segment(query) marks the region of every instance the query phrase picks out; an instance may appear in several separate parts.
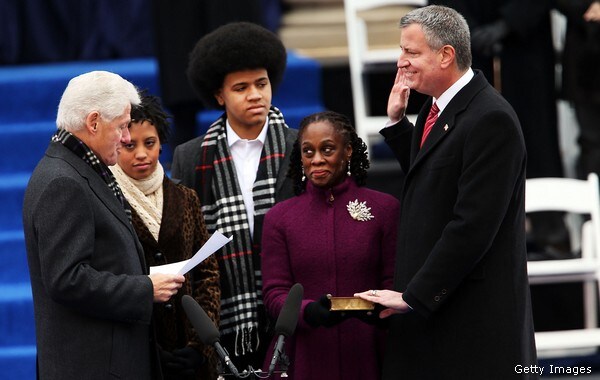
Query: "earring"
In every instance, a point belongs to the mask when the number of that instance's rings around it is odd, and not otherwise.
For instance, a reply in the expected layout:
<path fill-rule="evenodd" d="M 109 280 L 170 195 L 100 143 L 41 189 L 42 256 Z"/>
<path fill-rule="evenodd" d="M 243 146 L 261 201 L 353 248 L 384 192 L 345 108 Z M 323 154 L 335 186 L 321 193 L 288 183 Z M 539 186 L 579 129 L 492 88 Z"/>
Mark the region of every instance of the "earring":
<path fill-rule="evenodd" d="M 306 177 L 304 171 L 304 167 L 301 168 L 302 174 L 301 181 L 304 182 L 306 181 Z"/>
<path fill-rule="evenodd" d="M 349 158 L 347 168 L 347 175 L 350 176 L 351 176 L 351 163 Z"/>

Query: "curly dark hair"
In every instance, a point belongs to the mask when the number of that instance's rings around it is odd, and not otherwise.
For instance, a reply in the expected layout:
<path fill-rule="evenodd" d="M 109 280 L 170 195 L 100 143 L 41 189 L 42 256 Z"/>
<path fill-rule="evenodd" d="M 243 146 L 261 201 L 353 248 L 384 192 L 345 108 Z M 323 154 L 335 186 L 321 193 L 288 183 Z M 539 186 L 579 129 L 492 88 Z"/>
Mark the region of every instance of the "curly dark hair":
<path fill-rule="evenodd" d="M 201 38 L 197 43 L 190 54 L 187 72 L 188 78 L 192 86 L 202 102 L 209 108 L 221 108 L 214 96 L 222 86 L 226 75 L 233 72 L 258 69 L 266 69 L 273 92 L 281 82 L 286 67 L 287 59 L 286 49 L 277 35 L 260 25 L 248 22 L 234 22 L 222 26 Z"/>
<path fill-rule="evenodd" d="M 169 120 L 171 116 L 165 112 L 158 97 L 149 94 L 146 90 L 140 91 L 141 104 L 132 106 L 131 113 L 131 122 L 139 122 L 148 121 L 155 126 L 161 144 L 165 144 L 168 140 L 170 133 L 170 124 Z"/>
<path fill-rule="evenodd" d="M 354 128 L 347 117 L 336 112 L 330 111 L 324 111 L 309 115 L 302 120 L 299 127 L 298 135 L 290 155 L 290 164 L 287 175 L 293 181 L 294 191 L 297 196 L 306 190 L 306 182 L 302 180 L 303 175 L 302 166 L 300 142 L 305 128 L 309 125 L 318 122 L 327 122 L 333 126 L 335 131 L 342 136 L 344 144 L 350 144 L 352 148 L 352 152 L 350 160 L 350 171 L 358 186 L 363 186 L 366 184 L 367 170 L 370 166 L 367 151 L 367 146 L 357 134 Z"/>

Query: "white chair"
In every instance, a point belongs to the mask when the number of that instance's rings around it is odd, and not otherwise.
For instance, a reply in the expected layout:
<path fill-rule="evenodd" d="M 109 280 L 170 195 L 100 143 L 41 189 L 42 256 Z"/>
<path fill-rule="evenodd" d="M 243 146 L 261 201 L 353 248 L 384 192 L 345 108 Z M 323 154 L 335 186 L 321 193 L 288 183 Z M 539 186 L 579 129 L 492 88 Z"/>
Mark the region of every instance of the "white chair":
<path fill-rule="evenodd" d="M 399 38 L 400 33 L 398 25 L 401 16 L 411 9 L 420 6 L 426 5 L 427 0 L 344 0 L 349 59 L 353 97 L 353 103 L 356 129 L 359 136 L 368 144 L 370 136 L 378 135 L 379 130 L 383 128 L 387 120 L 387 116 L 371 116 L 367 105 L 368 101 L 364 75 L 369 65 L 390 64 L 393 69 L 400 55 Z M 389 30 L 381 31 L 395 38 L 394 44 L 382 46 L 376 46 L 370 43 L 369 29 L 366 18 L 370 19 L 374 25 L 378 25 L 378 17 L 390 18 L 391 11 L 386 8 L 385 12 L 377 14 L 368 12 L 384 7 L 391 7 L 395 9 L 392 15 L 397 15 L 394 26 Z M 400 8 L 393 6 L 405 6 Z"/>
<path fill-rule="evenodd" d="M 583 224 L 581 230 L 581 258 L 534 261 L 527 262 L 530 285 L 566 282 L 583 282 L 584 329 L 536 332 L 536 344 L 539 358 L 558 357 L 593 353 L 600 344 L 600 329 L 597 318 L 598 297 L 600 274 L 600 198 L 598 176 L 592 172 L 586 180 L 563 178 L 542 178 L 528 179 L 526 183 L 526 191 L 525 206 L 526 212 L 547 211 L 561 211 L 577 214 L 588 214 L 591 218 Z"/>

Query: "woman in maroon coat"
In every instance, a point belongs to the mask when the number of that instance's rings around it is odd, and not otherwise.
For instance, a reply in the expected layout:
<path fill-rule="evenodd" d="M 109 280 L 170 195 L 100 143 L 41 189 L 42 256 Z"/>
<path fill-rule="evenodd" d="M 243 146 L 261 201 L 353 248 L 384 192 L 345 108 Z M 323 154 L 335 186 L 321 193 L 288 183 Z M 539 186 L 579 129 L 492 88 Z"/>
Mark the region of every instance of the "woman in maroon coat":
<path fill-rule="evenodd" d="M 363 187 L 368 166 L 366 147 L 345 117 L 333 112 L 323 112 L 306 117 L 300 125 L 298 138 L 291 156 L 290 174 L 296 185 L 297 196 L 274 206 L 265 217 L 262 255 L 265 305 L 272 318 L 278 317 L 291 286 L 296 283 L 303 284 L 304 292 L 298 326 L 293 337 L 285 343 L 291 364 L 288 373 L 292 379 L 379 379 L 382 354 L 380 344 L 382 330 L 376 326 L 376 315 L 331 312 L 327 293 L 336 296 L 349 296 L 365 287 L 391 289 L 396 241 L 396 224 L 400 203 L 392 196 Z M 266 356 L 268 365 L 272 356 Z"/>

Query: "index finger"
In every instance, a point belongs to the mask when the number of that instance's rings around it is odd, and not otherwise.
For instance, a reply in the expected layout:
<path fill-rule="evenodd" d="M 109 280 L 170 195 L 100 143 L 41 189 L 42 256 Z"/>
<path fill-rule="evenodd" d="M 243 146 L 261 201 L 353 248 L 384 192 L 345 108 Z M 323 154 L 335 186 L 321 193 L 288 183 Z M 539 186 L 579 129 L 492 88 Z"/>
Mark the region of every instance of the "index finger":
<path fill-rule="evenodd" d="M 404 81 L 404 76 L 402 70 L 398 68 L 397 71 L 396 76 L 394 82 L 395 85 L 399 83 L 404 84 L 405 80 Z"/>

